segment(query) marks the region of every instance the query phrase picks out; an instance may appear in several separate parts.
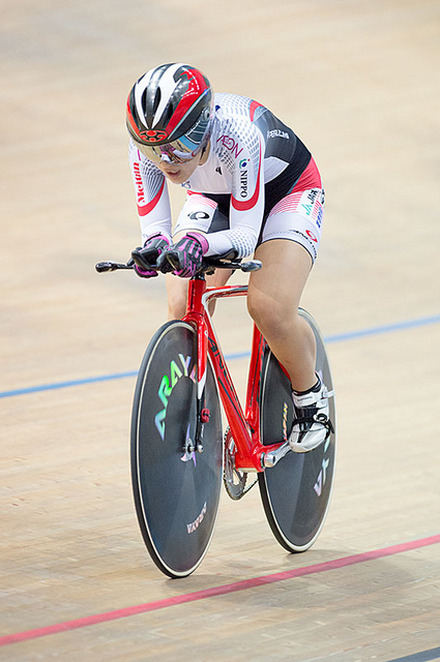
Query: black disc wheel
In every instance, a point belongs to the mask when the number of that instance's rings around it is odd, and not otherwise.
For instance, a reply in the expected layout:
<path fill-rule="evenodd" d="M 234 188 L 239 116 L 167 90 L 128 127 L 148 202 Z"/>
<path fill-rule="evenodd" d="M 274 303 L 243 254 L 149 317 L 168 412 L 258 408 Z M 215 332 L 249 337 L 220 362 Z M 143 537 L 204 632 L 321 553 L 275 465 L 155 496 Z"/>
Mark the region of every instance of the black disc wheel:
<path fill-rule="evenodd" d="M 204 419 L 209 418 L 203 425 L 202 448 L 193 449 L 197 424 L 196 333 L 192 326 L 179 320 L 166 324 L 156 333 L 146 351 L 139 373 L 134 397 L 131 434 L 131 461 L 132 483 L 136 512 L 144 541 L 153 560 L 162 572 L 171 577 L 185 577 L 194 571 L 202 561 L 210 542 L 217 516 L 222 478 L 222 435 L 220 407 L 216 385 L 209 362 L 206 377 Z"/>
<path fill-rule="evenodd" d="M 324 382 L 330 394 L 329 400 L 330 418 L 334 428 L 327 441 L 312 451 L 305 453 L 288 452 L 274 467 L 268 468 L 258 476 L 260 490 L 266 516 L 272 531 L 279 543 L 290 552 L 301 552 L 306 550 L 316 541 L 326 517 L 331 495 L 335 465 L 336 437 L 335 400 L 331 372 L 323 340 L 315 321 L 305 310 L 299 309 L 300 315 L 308 322 L 315 336 L 317 348 L 316 371 Z M 261 393 L 261 433 L 263 445 L 267 445 L 287 440 L 292 427 L 294 412 L 290 382 L 272 352 L 267 348 L 263 366 Z"/>

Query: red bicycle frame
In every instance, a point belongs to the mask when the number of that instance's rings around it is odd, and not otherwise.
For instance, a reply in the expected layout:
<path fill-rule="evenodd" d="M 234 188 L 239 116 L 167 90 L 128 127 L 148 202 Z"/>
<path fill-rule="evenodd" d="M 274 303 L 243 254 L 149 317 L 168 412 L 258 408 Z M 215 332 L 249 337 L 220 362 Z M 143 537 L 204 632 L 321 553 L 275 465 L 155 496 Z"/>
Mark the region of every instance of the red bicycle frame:
<path fill-rule="evenodd" d="M 205 384 L 208 352 L 216 377 L 222 403 L 236 447 L 235 464 L 237 469 L 247 472 L 263 472 L 266 466 L 264 460 L 268 454 L 280 448 L 285 443 L 285 439 L 277 444 L 265 446 L 261 443 L 260 432 L 260 412 L 259 408 L 260 386 L 263 356 L 266 342 L 254 324 L 246 397 L 246 412 L 243 411 L 219 343 L 214 330 L 208 310 L 209 302 L 219 298 L 245 296 L 248 290 L 247 286 L 236 286 L 208 287 L 204 278 L 196 278 L 189 281 L 187 310 L 183 320 L 193 325 L 197 331 L 197 391 L 199 400 L 202 398 Z M 201 413 L 203 422 L 203 410 Z"/>

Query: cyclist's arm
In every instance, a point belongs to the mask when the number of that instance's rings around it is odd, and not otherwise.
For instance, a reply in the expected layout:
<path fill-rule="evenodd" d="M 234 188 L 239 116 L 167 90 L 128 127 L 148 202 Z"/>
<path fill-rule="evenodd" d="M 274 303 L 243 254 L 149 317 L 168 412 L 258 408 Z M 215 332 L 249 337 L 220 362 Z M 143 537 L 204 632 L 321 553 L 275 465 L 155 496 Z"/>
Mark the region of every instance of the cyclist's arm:
<path fill-rule="evenodd" d="M 171 212 L 168 192 L 165 177 L 159 169 L 139 152 L 132 141 L 130 141 L 129 150 L 129 159 L 136 197 L 143 242 L 153 234 L 159 233 L 171 239 Z"/>
<path fill-rule="evenodd" d="M 215 224 L 215 203 L 201 194 L 190 192 L 178 221 L 179 230 L 192 230 L 205 232 L 209 247 L 205 255 L 224 255 L 232 251 L 240 258 L 250 255 L 254 252 L 261 228 L 264 210 L 264 182 L 263 161 L 264 147 L 261 133 L 256 127 L 252 127 L 251 139 L 249 139 L 249 128 L 246 142 L 233 142 L 238 145 L 234 152 L 234 159 L 229 149 L 226 153 L 224 168 L 228 167 L 231 190 L 229 216 L 229 229 L 213 231 Z"/>
<path fill-rule="evenodd" d="M 229 217 L 230 221 L 230 230 L 225 233 L 238 257 L 245 257 L 252 254 L 256 247 L 261 228 L 264 211 L 264 170 L 263 166 L 264 150 L 260 132 L 255 129 L 255 137 L 250 146 L 235 159 L 235 166 L 232 178 L 232 186 Z M 212 250 L 215 248 L 216 240 L 213 236 Z"/>

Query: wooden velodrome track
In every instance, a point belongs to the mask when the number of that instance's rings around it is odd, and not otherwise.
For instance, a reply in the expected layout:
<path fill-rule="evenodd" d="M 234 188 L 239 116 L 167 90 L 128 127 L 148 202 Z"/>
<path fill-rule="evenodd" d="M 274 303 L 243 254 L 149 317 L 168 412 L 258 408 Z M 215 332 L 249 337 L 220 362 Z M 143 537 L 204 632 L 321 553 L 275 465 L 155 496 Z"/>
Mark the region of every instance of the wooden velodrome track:
<path fill-rule="evenodd" d="M 440 658 L 440 550 L 439 339 L 440 321 L 439 234 L 440 2 L 433 0 L 289 0 L 207 3 L 197 0 L 2 1 L 1 40 L 1 265 L 1 471 L 0 660 L 337 660 L 428 660 Z M 340 446 L 334 495 L 327 522 L 315 546 L 304 555 L 289 555 L 277 544 L 266 524 L 257 488 L 238 504 L 224 498 L 210 552 L 197 572 L 186 580 L 168 581 L 153 566 L 141 540 L 132 503 L 129 472 L 128 435 L 134 376 L 148 339 L 166 315 L 163 278 L 145 282 L 128 273 L 97 276 L 93 263 L 105 258 L 126 259 L 139 240 L 124 124 L 125 97 L 134 79 L 151 66 L 166 61 L 187 61 L 205 70 L 217 90 L 247 94 L 270 106 L 310 146 L 326 180 L 327 205 L 322 251 L 302 302 L 318 319 L 328 344 L 337 390 Z M 216 315 L 226 354 L 248 350 L 250 326 L 241 301 L 221 304 Z M 230 367 L 243 384 L 247 361 L 239 360 Z M 172 191 L 174 210 L 181 203 L 182 191 Z"/>

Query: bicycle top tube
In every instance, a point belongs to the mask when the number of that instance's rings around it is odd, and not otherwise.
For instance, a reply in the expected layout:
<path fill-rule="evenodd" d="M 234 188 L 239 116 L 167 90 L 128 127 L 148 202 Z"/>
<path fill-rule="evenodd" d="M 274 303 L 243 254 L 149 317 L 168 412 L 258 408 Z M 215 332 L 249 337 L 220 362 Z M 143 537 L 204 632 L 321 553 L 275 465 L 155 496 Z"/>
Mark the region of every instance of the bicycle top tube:
<path fill-rule="evenodd" d="M 205 307 L 209 304 L 210 301 L 215 299 L 232 297 L 239 296 L 246 296 L 248 289 L 248 285 L 226 285 L 215 287 L 215 286 L 206 288 L 205 292 L 202 297 L 202 302 Z"/>

